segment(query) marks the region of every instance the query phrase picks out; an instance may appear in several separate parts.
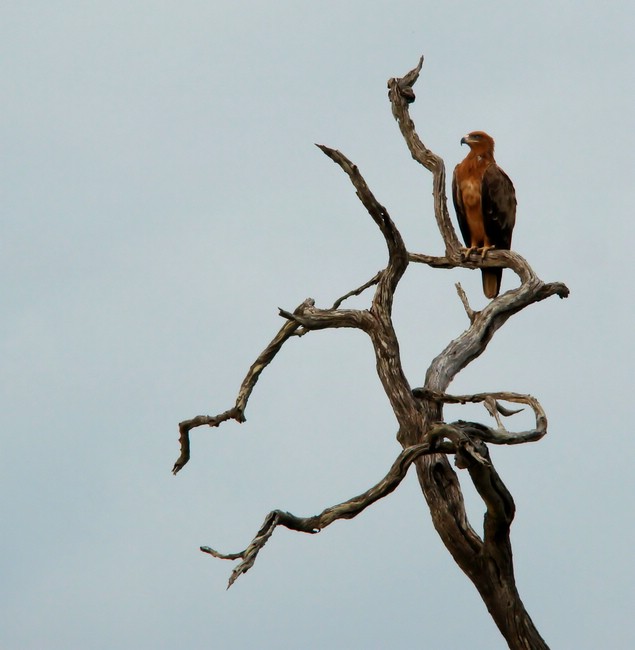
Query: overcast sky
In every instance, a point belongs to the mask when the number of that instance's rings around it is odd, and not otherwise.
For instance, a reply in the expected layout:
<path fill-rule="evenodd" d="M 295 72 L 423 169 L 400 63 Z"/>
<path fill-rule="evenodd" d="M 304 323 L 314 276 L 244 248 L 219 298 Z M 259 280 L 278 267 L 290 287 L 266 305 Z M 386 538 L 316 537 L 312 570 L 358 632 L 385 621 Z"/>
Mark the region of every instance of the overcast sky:
<path fill-rule="evenodd" d="M 200 544 L 231 553 L 245 548 L 271 508 L 308 516 L 363 491 L 383 477 L 399 451 L 394 417 L 377 379 L 371 345 L 359 331 L 326 331 L 291 340 L 261 378 L 247 409 L 248 423 L 193 431 L 191 462 L 176 478 L 169 472 L 178 454 L 177 423 L 195 415 L 229 409 L 248 367 L 282 324 L 276 308 L 292 309 L 310 295 L 322 307 L 373 276 L 387 262 L 384 242 L 343 174 L 313 143 L 337 147 L 354 161 L 400 228 L 410 251 L 441 255 L 443 247 L 433 219 L 430 175 L 412 161 L 390 112 L 385 83 L 426 59 L 411 112 L 424 141 L 445 160 L 449 171 L 466 153 L 459 140 L 468 130 L 485 129 L 497 140 L 497 160 L 515 182 L 519 205 L 514 245 L 545 281 L 563 281 L 572 289 L 569 300 L 549 299 L 513 317 L 450 388 L 455 393 L 505 389 L 538 396 L 549 415 L 549 435 L 537 444 L 491 450 L 498 470 L 517 501 L 512 533 L 518 589 L 539 630 L 553 649 L 635 648 L 632 389 L 633 329 L 634 15 L 632 2 L 360 2 L 136 2 L 4 2 L 0 14 L 2 101 L 2 392 L 0 643 L 3 650 L 220 649 L 493 649 L 506 647 L 475 590 L 451 559 L 435 532 L 413 471 L 397 491 L 352 521 L 338 522 L 315 537 L 277 529 L 252 570 L 225 591 L 233 564 L 201 554 Z M 421 385 L 430 360 L 468 325 L 453 284 L 461 280 L 475 309 L 484 305 L 478 272 L 437 270 L 411 265 L 398 291 L 394 315 L 410 385 Z M 463 479 L 473 526 L 481 530 L 483 506 Z M 489 421 L 477 407 L 445 415 Z M 508 424 L 523 429 L 532 419 L 523 413 Z M 503 290 L 515 287 L 515 276 L 505 272 Z M 349 302 L 365 308 L 371 294 Z"/>

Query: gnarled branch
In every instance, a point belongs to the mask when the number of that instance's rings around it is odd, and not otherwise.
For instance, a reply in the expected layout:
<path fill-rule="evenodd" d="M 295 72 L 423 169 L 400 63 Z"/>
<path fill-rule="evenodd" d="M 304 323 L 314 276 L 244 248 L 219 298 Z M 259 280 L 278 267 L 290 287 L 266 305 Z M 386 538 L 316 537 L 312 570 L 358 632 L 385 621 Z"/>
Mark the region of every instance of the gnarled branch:
<path fill-rule="evenodd" d="M 394 491 L 402 481 L 414 460 L 423 454 L 430 453 L 430 443 L 423 443 L 403 450 L 394 462 L 386 476 L 378 483 L 365 492 L 342 503 L 327 508 L 317 515 L 308 517 L 300 517 L 277 509 L 269 513 L 254 538 L 246 549 L 237 553 L 223 554 L 205 545 L 200 550 L 217 558 L 232 560 L 242 559 L 241 563 L 234 568 L 230 577 L 228 587 L 232 585 L 238 577 L 249 570 L 254 564 L 260 551 L 269 539 L 277 526 L 281 525 L 292 530 L 312 534 L 318 533 L 338 519 L 352 519 L 372 504 Z"/>
<path fill-rule="evenodd" d="M 547 418 L 543 408 L 534 396 L 512 392 L 496 392 L 454 396 L 423 388 L 416 388 L 412 390 L 414 396 L 424 400 L 430 400 L 437 403 L 449 404 L 483 403 L 488 412 L 496 421 L 499 426 L 495 429 L 476 422 L 457 421 L 451 425 L 463 431 L 471 437 L 495 444 L 504 445 L 518 444 L 540 440 L 547 432 Z M 531 407 L 534 412 L 536 420 L 536 425 L 534 429 L 518 432 L 509 432 L 503 425 L 498 414 L 508 417 L 521 411 L 522 409 L 511 410 L 504 407 L 499 401 L 525 404 Z"/>
<path fill-rule="evenodd" d="M 190 459 L 190 432 L 193 428 L 205 425 L 212 427 L 218 427 L 222 422 L 233 419 L 241 423 L 246 421 L 244 412 L 251 393 L 262 372 L 273 359 L 286 341 L 295 334 L 300 326 L 298 322 L 290 320 L 281 327 L 277 334 L 248 370 L 247 374 L 240 387 L 238 395 L 234 406 L 221 414 L 214 416 L 200 415 L 184 421 L 179 424 L 179 439 L 181 451 L 179 457 L 175 463 L 172 472 L 176 475 Z M 309 298 L 295 309 L 300 311 L 310 300 Z"/>

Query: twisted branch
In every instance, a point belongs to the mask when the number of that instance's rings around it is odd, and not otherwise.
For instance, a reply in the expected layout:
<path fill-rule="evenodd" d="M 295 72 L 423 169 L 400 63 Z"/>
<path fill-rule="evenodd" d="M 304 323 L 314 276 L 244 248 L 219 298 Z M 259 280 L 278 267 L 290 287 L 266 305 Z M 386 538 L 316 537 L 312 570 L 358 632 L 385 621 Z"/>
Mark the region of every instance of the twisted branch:
<path fill-rule="evenodd" d="M 498 428 L 494 429 L 479 423 L 462 421 L 453 422 L 450 426 L 454 426 L 467 434 L 472 438 L 477 438 L 485 442 L 501 445 L 512 445 L 540 440 L 547 432 L 547 418 L 543 408 L 537 399 L 530 395 L 511 392 L 493 392 L 454 396 L 423 388 L 414 388 L 413 395 L 418 398 L 444 404 L 483 403 L 487 411 L 497 422 Z M 519 413 L 522 409 L 512 410 L 506 408 L 499 403 L 500 400 L 520 404 L 525 404 L 531 407 L 535 414 L 536 424 L 535 428 L 519 432 L 510 432 L 504 427 L 499 415 L 507 417 Z"/>
<path fill-rule="evenodd" d="M 403 480 L 413 462 L 423 454 L 431 453 L 431 445 L 427 442 L 403 450 L 396 459 L 385 477 L 367 491 L 344 502 L 324 509 L 320 514 L 308 517 L 299 517 L 281 510 L 275 510 L 269 513 L 253 539 L 246 549 L 237 553 L 223 554 L 207 546 L 202 546 L 200 550 L 217 558 L 231 560 L 242 560 L 233 570 L 229 580 L 228 589 L 238 577 L 249 570 L 254 564 L 260 551 L 269 539 L 278 525 L 295 531 L 311 534 L 316 534 L 337 520 L 354 518 L 373 503 L 393 492 Z"/>
<path fill-rule="evenodd" d="M 241 423 L 246 421 L 244 412 L 251 393 L 262 372 L 273 359 L 288 339 L 296 333 L 300 326 L 298 322 L 289 319 L 281 328 L 274 338 L 253 363 L 249 369 L 240 387 L 235 405 L 227 411 L 215 416 L 200 415 L 179 423 L 179 432 L 180 454 L 172 469 L 174 476 L 180 471 L 190 459 L 190 437 L 189 433 L 193 428 L 205 425 L 212 427 L 217 427 L 224 422 L 231 419 Z M 308 299 L 296 308 L 296 312 L 300 310 L 312 300 Z"/>

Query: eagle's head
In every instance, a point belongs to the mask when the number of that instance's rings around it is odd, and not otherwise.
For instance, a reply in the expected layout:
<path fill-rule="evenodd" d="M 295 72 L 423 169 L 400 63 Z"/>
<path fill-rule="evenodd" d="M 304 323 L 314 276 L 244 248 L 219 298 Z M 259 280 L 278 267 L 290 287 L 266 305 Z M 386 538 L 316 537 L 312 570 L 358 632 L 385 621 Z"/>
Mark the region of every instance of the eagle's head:
<path fill-rule="evenodd" d="M 470 148 L 470 149 L 476 153 L 482 153 L 486 152 L 493 153 L 494 149 L 494 142 L 493 138 L 483 131 L 473 131 L 466 135 L 461 140 L 461 144 L 467 144 Z"/>

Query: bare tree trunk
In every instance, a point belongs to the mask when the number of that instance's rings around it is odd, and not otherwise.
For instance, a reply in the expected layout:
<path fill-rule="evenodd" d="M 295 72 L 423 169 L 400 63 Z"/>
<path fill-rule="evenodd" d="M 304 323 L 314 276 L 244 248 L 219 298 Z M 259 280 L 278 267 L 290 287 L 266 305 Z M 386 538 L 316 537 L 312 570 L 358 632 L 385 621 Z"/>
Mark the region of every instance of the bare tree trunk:
<path fill-rule="evenodd" d="M 279 310 L 286 323 L 252 365 L 241 386 L 234 406 L 215 416 L 200 415 L 179 424 L 181 453 L 172 470 L 176 474 L 189 461 L 189 437 L 191 429 L 204 425 L 215 427 L 230 419 L 244 423 L 247 403 L 260 374 L 290 338 L 320 329 L 345 327 L 359 330 L 370 337 L 375 351 L 377 373 L 399 424 L 397 438 L 403 449 L 384 478 L 364 493 L 309 517 L 299 517 L 280 510 L 271 511 L 249 546 L 238 553 L 224 554 L 205 546 L 201 550 L 221 559 L 240 560 L 230 576 L 229 585 L 253 566 L 258 554 L 279 524 L 304 533 L 317 533 L 337 519 L 354 517 L 371 504 L 392 492 L 400 483 L 413 463 L 436 530 L 454 559 L 476 587 L 492 617 L 511 649 L 536 650 L 547 648 L 521 601 L 515 583 L 509 530 L 516 510 L 513 499 L 493 466 L 486 444 L 517 444 L 538 440 L 547 433 L 547 418 L 538 401 L 530 395 L 502 391 L 454 396 L 445 392 L 456 375 L 483 352 L 496 331 L 517 311 L 551 296 L 568 297 L 568 288 L 560 283 L 543 283 L 521 256 L 510 251 L 491 251 L 484 260 L 478 254 L 464 259 L 447 210 L 444 161 L 424 146 L 409 115 L 409 104 L 415 100 L 413 89 L 424 59 L 403 78 L 388 80 L 389 96 L 394 116 L 413 158 L 432 173 L 435 216 L 446 249 L 442 257 L 409 252 L 394 222 L 367 186 L 357 167 L 340 152 L 321 145 L 320 149 L 346 172 L 359 198 L 385 239 L 389 257 L 387 266 L 366 283 L 337 299 L 331 308 L 319 309 L 310 297 L 292 312 Z M 421 387 L 411 388 L 402 367 L 398 340 L 392 324 L 393 293 L 410 263 L 422 263 L 437 268 L 462 268 L 507 267 L 519 276 L 520 286 L 499 296 L 478 313 L 471 310 L 465 291 L 457 284 L 457 290 L 470 324 L 467 330 L 455 339 L 432 361 Z M 457 468 L 466 469 L 486 507 L 481 537 L 468 522 L 458 476 L 448 461 L 448 454 L 454 455 Z M 496 422 L 495 428 L 476 422 L 443 422 L 444 403 L 482 403 Z M 516 414 L 501 402 L 527 405 L 534 411 L 536 426 L 529 431 L 511 432 L 502 425 L 501 417 Z M 375 291 L 369 310 L 341 309 L 341 304 L 352 295 L 357 295 L 374 286 Z"/>

